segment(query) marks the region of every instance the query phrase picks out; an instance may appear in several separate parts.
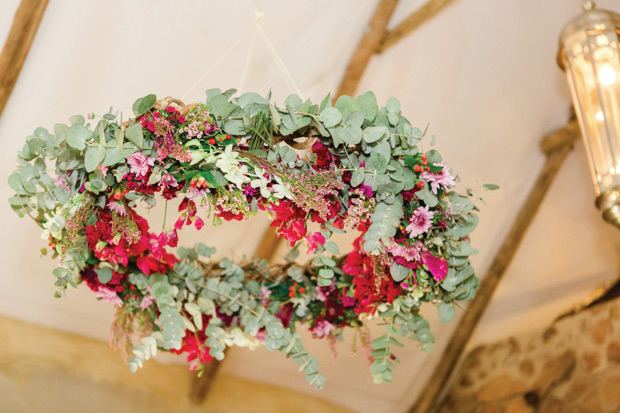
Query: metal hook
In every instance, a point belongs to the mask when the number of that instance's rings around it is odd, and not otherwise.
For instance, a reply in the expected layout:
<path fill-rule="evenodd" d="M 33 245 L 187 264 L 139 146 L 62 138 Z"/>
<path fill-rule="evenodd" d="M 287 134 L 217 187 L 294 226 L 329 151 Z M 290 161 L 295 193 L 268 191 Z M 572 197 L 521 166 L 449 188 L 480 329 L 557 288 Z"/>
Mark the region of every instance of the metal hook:
<path fill-rule="evenodd" d="M 590 0 L 585 0 L 584 4 L 583 5 L 583 9 L 586 11 L 590 11 L 596 8 L 596 5 L 594 1 Z"/>

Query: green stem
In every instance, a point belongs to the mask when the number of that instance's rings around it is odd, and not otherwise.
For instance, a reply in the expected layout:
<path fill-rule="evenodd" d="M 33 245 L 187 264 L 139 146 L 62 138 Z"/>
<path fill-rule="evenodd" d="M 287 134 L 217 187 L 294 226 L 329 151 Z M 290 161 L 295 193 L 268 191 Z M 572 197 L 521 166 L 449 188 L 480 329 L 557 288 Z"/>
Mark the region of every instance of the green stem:
<path fill-rule="evenodd" d="M 165 203 L 164 216 L 162 226 L 162 232 L 166 231 L 165 230 L 166 221 L 167 215 L 168 204 L 168 200 L 166 200 Z"/>

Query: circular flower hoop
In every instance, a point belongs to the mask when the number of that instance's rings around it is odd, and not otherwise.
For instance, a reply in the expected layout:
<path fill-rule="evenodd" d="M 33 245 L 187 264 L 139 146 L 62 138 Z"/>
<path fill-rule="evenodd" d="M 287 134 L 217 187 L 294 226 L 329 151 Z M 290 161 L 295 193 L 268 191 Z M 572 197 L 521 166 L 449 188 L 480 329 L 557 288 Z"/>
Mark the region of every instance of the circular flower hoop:
<path fill-rule="evenodd" d="M 223 359 L 225 347 L 265 345 L 270 350 L 280 350 L 300 365 L 311 385 L 322 387 L 324 380 L 317 370 L 317 360 L 306 352 L 294 328 L 303 323 L 316 338 L 327 338 L 332 346 L 345 327 L 355 327 L 376 382 L 390 382 L 397 358 L 391 351 L 405 337 L 419 341 L 423 351 L 430 351 L 435 343 L 428 324 L 417 312 L 424 301 L 437 305 L 441 322 L 449 322 L 455 315 L 454 302 L 473 299 L 478 283 L 467 257 L 475 252 L 467 238 L 478 222 L 471 199 L 451 190 L 456 182 L 437 151 L 420 152 L 422 132 L 401 115 L 400 104 L 393 97 L 380 109 L 372 91 L 355 98 L 342 95 L 332 107 L 329 95 L 318 106 L 291 94 L 281 109 L 271 103 L 270 99 L 250 92 L 233 98 L 234 90 L 224 92 L 209 89 L 205 104 L 186 105 L 172 97 L 157 101 L 153 94 L 137 100 L 132 108 L 136 117 L 122 124 L 117 114 L 93 115 L 71 117 L 70 125 L 56 124 L 53 133 L 38 127 L 18 155 L 19 166 L 8 182 L 17 193 L 9 201 L 19 216 L 29 215 L 41 226 L 60 265 L 53 271 L 59 290 L 85 282 L 101 299 L 119 306 L 112 330 L 112 345 L 122 350 L 133 372 L 160 349 L 187 355 L 191 369 L 200 369 L 213 358 Z M 214 222 L 246 219 L 260 210 L 267 211 L 278 234 L 296 247 L 300 244 L 316 256 L 304 266 L 296 264 L 292 253 L 287 264 L 271 266 L 259 259 L 237 263 L 228 259 L 208 260 L 215 250 L 202 244 L 192 248 L 177 248 L 177 231 L 187 225 L 204 226 L 203 216 L 212 215 Z M 157 193 L 167 200 L 182 197 L 175 226 L 157 234 L 135 210 L 137 202 L 155 205 Z M 359 231 L 351 252 L 341 256 L 336 244 L 328 239 L 334 232 Z M 375 317 L 385 321 L 385 334 L 372 340 L 363 321 Z M 55 164 L 55 175 L 46 172 L 50 163 Z M 302 155 L 291 148 L 310 150 Z"/>

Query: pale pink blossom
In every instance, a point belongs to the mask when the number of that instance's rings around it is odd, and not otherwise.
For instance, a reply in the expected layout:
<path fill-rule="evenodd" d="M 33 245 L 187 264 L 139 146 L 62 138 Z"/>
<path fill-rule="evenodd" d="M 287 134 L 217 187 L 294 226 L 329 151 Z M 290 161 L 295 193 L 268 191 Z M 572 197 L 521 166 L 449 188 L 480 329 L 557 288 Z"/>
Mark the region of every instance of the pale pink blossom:
<path fill-rule="evenodd" d="M 174 177 L 173 175 L 168 173 L 168 174 L 163 175 L 160 181 L 160 186 L 163 188 L 174 187 L 178 187 L 178 183 Z"/>
<path fill-rule="evenodd" d="M 421 252 L 423 248 L 423 244 L 421 241 L 417 241 L 411 246 L 402 246 L 398 244 L 392 239 L 392 245 L 386 250 L 390 253 L 395 257 L 401 257 L 408 261 L 419 261 L 421 258 Z"/>
<path fill-rule="evenodd" d="M 104 178 L 106 177 L 109 167 L 100 165 L 98 165 L 97 168 L 100 172 Z"/>
<path fill-rule="evenodd" d="M 154 301 L 153 297 L 151 295 L 147 295 L 145 296 L 144 296 L 140 303 L 139 307 L 143 310 L 144 310 L 151 306 L 151 305 Z"/>
<path fill-rule="evenodd" d="M 261 288 L 261 292 L 259 296 L 263 305 L 266 305 L 270 302 L 268 301 L 271 294 L 271 290 L 269 290 L 269 288 L 265 286 L 262 286 Z"/>
<path fill-rule="evenodd" d="M 67 176 L 57 175 L 56 176 L 54 182 L 54 183 L 60 187 L 65 191 L 70 191 L 70 189 L 68 185 L 67 184 Z"/>
<path fill-rule="evenodd" d="M 109 302 L 113 304 L 118 306 L 122 306 L 123 302 L 116 292 L 107 288 L 100 286 L 98 291 L 96 293 L 97 297 L 98 297 L 104 302 Z"/>
<path fill-rule="evenodd" d="M 440 172 L 434 173 L 429 171 L 425 171 L 420 175 L 423 179 L 430 183 L 432 192 L 436 195 L 440 185 L 445 189 L 456 185 L 455 179 L 450 173 L 446 167 L 445 169 L 443 162 L 439 163 L 434 163 L 433 166 L 439 166 L 443 167 Z"/>
<path fill-rule="evenodd" d="M 120 215 L 124 216 L 126 213 L 125 205 L 124 204 L 120 202 L 116 202 L 112 201 L 107 204 L 107 208 L 115 212 Z"/>
<path fill-rule="evenodd" d="M 316 295 L 317 300 L 324 302 L 326 301 L 329 294 L 329 292 L 324 292 L 322 287 L 316 286 L 315 289 L 317 296 Z"/>
<path fill-rule="evenodd" d="M 331 332 L 334 327 L 333 324 L 332 324 L 325 320 L 319 320 L 314 327 L 310 330 L 316 337 L 321 338 L 327 336 Z"/>
<path fill-rule="evenodd" d="M 434 212 L 428 210 L 428 206 L 417 208 L 413 213 L 413 215 L 410 220 L 410 224 L 406 228 L 406 230 L 409 234 L 412 239 L 428 231 L 432 224 L 432 220 L 434 216 Z"/>
<path fill-rule="evenodd" d="M 206 193 L 209 192 L 207 188 L 190 187 L 186 195 L 187 199 L 193 199 L 197 197 L 202 197 L 206 196 Z"/>
<path fill-rule="evenodd" d="M 128 157 L 127 158 L 127 162 L 131 168 L 131 172 L 135 174 L 139 178 L 145 176 L 149 171 L 149 167 L 154 165 L 155 158 L 149 157 L 140 152 L 136 152 Z"/>

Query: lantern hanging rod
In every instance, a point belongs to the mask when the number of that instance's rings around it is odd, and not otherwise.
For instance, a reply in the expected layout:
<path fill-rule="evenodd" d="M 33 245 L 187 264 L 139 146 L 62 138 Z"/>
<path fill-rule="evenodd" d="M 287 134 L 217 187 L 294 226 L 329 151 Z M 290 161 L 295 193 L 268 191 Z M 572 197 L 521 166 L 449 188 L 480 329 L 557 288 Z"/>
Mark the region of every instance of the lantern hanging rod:
<path fill-rule="evenodd" d="M 585 1 L 582 7 L 585 11 L 589 11 L 595 9 L 596 7 L 596 5 L 594 1 L 590 0 L 585 0 Z"/>

